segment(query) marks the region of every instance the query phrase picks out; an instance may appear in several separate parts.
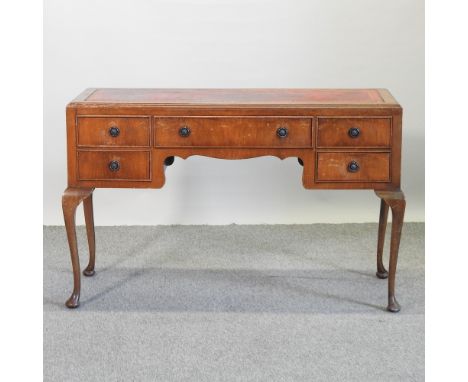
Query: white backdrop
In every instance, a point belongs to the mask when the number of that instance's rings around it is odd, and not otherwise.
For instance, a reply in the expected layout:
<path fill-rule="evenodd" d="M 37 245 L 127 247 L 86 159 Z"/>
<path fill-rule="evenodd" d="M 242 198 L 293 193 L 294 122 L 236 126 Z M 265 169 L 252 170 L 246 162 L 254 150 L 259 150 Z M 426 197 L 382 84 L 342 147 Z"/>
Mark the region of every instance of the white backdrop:
<path fill-rule="evenodd" d="M 44 27 L 44 225 L 62 225 L 61 195 L 66 186 L 66 150 L 65 105 L 86 87 L 332 87 L 355 88 L 370 87 L 388 88 L 404 107 L 402 187 L 407 197 L 407 221 L 424 221 L 424 0 L 283 0 L 110 0 L 106 1 L 86 0 L 77 1 L 45 0 Z M 99 189 L 94 192 L 96 225 L 139 224 L 226 224 L 344 222 L 369 222 L 378 220 L 379 201 L 372 191 L 316 191 L 302 189 L 301 169 L 294 158 L 283 160 L 267 157 L 238 161 L 228 161 L 192 156 L 186 162 L 178 158 L 166 173 L 166 186 L 159 190 L 115 190 Z M 77 221 L 83 223 L 80 209 Z"/>

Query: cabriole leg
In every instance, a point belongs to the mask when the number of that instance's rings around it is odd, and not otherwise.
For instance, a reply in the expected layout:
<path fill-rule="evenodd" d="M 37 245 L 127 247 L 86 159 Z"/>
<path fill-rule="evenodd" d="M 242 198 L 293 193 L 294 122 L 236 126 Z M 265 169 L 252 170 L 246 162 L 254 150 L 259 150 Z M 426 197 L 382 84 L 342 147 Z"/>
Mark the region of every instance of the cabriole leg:
<path fill-rule="evenodd" d="M 65 224 L 70 251 L 73 273 L 73 279 L 74 281 L 72 294 L 66 302 L 66 306 L 69 308 L 75 308 L 79 306 L 80 290 L 81 285 L 80 274 L 80 268 L 76 232 L 76 224 L 75 219 L 76 213 L 76 209 L 80 202 L 89 197 L 92 193 L 94 189 L 67 188 L 64 193 L 62 199 L 62 206 Z"/>
<path fill-rule="evenodd" d="M 388 277 L 388 303 L 387 310 L 391 312 L 396 312 L 400 311 L 400 306 L 397 301 L 395 295 L 395 282 L 399 247 L 406 203 L 403 192 L 399 191 L 376 191 L 376 193 L 388 206 L 392 212 L 392 226 L 390 250 L 390 255 Z M 380 227 L 379 229 L 379 235 L 380 233 Z"/>
<path fill-rule="evenodd" d="M 383 250 L 384 246 L 386 229 L 388 217 L 388 213 L 389 207 L 385 201 L 381 199 L 380 213 L 379 220 L 378 238 L 377 251 L 377 269 L 376 276 L 381 279 L 385 279 L 388 277 L 388 273 L 384 266 L 383 261 Z"/>
<path fill-rule="evenodd" d="M 88 197 L 83 200 L 84 212 L 87 234 L 88 243 L 89 251 L 89 262 L 87 268 L 82 272 L 86 276 L 93 276 L 95 273 L 95 232 L 94 228 L 93 205 L 92 192 Z"/>
<path fill-rule="evenodd" d="M 91 193 L 87 198 L 83 200 L 83 207 L 85 215 L 86 229 L 86 233 L 88 237 L 89 257 L 89 262 L 87 268 L 82 272 L 86 276 L 94 276 L 94 267 L 96 260 L 96 242 L 94 232 L 94 225 L 93 202 L 93 194 Z"/>

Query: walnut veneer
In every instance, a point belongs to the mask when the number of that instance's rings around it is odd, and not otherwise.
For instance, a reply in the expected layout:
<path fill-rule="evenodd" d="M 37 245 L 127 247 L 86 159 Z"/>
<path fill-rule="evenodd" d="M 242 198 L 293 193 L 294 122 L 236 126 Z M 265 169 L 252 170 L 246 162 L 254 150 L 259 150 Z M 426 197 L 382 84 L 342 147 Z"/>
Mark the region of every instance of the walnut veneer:
<path fill-rule="evenodd" d="M 195 155 L 227 159 L 243 159 L 269 155 L 281 158 L 296 157 L 303 168 L 302 183 L 306 189 L 373 189 L 381 199 L 377 254 L 377 277 L 388 278 L 388 310 L 394 312 L 400 309 L 395 297 L 395 279 L 398 251 L 405 206 L 404 196 L 400 188 L 402 125 L 402 109 L 389 92 L 383 89 L 87 89 L 67 106 L 68 187 L 63 195 L 63 209 L 72 261 L 74 280 L 74 290 L 66 305 L 71 308 L 78 306 L 80 293 L 80 269 L 75 229 L 75 211 L 80 202 L 84 203 L 90 255 L 89 264 L 83 273 L 87 276 L 94 275 L 95 247 L 92 202 L 92 193 L 95 188 L 160 188 L 164 185 L 166 167 L 174 162 L 174 156 L 184 158 Z M 386 224 L 389 207 L 393 217 L 389 272 L 384 268 L 382 257 Z"/>

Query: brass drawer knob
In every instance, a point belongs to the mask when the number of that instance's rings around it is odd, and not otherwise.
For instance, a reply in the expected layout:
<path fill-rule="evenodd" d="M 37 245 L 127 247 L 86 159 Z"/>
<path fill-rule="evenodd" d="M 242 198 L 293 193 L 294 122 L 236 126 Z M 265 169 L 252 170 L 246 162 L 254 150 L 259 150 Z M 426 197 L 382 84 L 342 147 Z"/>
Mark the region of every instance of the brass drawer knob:
<path fill-rule="evenodd" d="M 276 133 L 279 138 L 284 138 L 288 136 L 288 129 L 285 127 L 282 127 L 278 128 Z"/>
<path fill-rule="evenodd" d="M 356 138 L 360 135 L 360 131 L 359 128 L 355 127 L 351 127 L 348 131 L 348 135 L 352 138 Z"/>
<path fill-rule="evenodd" d="M 120 169 L 120 165 L 119 161 L 113 160 L 109 162 L 108 166 L 109 170 L 114 172 L 119 170 Z"/>
<path fill-rule="evenodd" d="M 189 128 L 186 126 L 184 126 L 179 129 L 179 135 L 182 137 L 187 137 L 189 136 L 191 132 Z"/>
<path fill-rule="evenodd" d="M 353 160 L 354 161 L 349 162 L 348 167 L 347 167 L 349 172 L 355 173 L 355 172 L 359 171 L 360 167 L 358 163 L 357 162 Z"/>
<path fill-rule="evenodd" d="M 118 136 L 119 136 L 120 132 L 120 129 L 118 127 L 112 126 L 114 127 L 110 127 L 109 132 L 110 136 L 114 137 L 114 138 Z"/>

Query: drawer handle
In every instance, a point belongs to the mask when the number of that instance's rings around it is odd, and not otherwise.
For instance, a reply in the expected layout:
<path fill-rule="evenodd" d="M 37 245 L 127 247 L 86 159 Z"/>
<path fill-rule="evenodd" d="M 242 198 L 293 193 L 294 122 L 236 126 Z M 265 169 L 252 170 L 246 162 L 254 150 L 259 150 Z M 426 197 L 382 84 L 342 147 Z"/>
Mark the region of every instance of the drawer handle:
<path fill-rule="evenodd" d="M 282 127 L 278 128 L 276 133 L 279 138 L 284 138 L 288 136 L 288 129 L 285 127 Z"/>
<path fill-rule="evenodd" d="M 189 136 L 191 132 L 189 128 L 186 126 L 184 126 L 179 129 L 179 135 L 182 137 L 187 137 Z"/>
<path fill-rule="evenodd" d="M 119 128 L 114 126 L 112 127 L 110 127 L 109 132 L 110 136 L 114 137 L 114 138 L 118 136 L 119 136 L 120 132 Z"/>
<path fill-rule="evenodd" d="M 108 165 L 109 170 L 114 172 L 119 170 L 120 169 L 120 165 L 119 161 L 113 160 L 114 161 L 110 161 Z"/>
<path fill-rule="evenodd" d="M 356 138 L 360 135 L 360 131 L 359 128 L 355 127 L 351 127 L 348 131 L 348 135 L 352 138 Z"/>
<path fill-rule="evenodd" d="M 358 163 L 357 162 L 353 160 L 354 161 L 349 162 L 348 167 L 347 167 L 349 172 L 355 173 L 359 171 L 360 167 Z"/>

